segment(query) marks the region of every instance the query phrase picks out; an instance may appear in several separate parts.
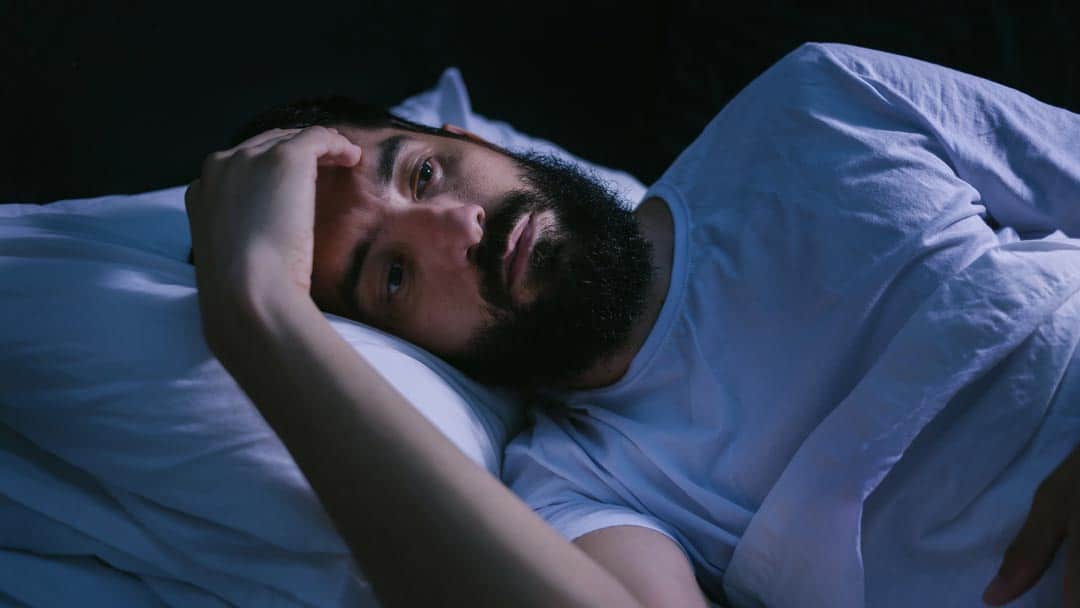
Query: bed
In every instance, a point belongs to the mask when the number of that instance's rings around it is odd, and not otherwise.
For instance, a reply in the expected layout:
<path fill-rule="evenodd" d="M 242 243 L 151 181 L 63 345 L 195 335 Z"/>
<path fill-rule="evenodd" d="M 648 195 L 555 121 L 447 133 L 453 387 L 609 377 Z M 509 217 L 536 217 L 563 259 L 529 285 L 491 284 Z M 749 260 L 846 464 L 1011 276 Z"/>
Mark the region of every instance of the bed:
<path fill-rule="evenodd" d="M 0 208 L 0 310 L 5 323 L 0 358 L 0 601 L 36 605 L 299 606 L 375 606 L 375 598 L 304 480 L 280 443 L 202 342 L 181 186 L 148 193 Z M 818 606 L 915 605 L 929 595 L 948 605 L 964 604 L 990 578 L 1009 536 L 1027 511 L 1031 489 L 1075 447 L 1080 431 L 1080 364 L 1080 248 L 1070 192 L 1051 201 L 1069 221 L 1068 231 L 1021 236 L 1008 227 L 996 231 L 997 245 L 943 282 L 911 315 L 858 382 L 803 441 L 743 533 L 722 578 L 729 599 L 737 606 Z M 523 423 L 509 396 L 476 385 L 424 351 L 370 328 L 331 315 L 329 322 L 469 457 L 496 476 L 504 444 Z M 615 187 L 631 207 L 645 190 L 632 176 L 592 164 L 473 112 L 460 74 L 450 68 L 435 87 L 400 104 L 399 113 L 427 124 L 455 123 L 509 148 L 537 147 L 584 164 Z M 1061 598 L 1062 555 L 1021 605 L 1043 605 Z M 1024 159 L 1042 161 L 1037 144 Z M 748 131 L 762 122 L 741 121 Z"/>
<path fill-rule="evenodd" d="M 0 337 L 0 604 L 43 606 L 377 606 L 376 599 L 298 468 L 247 398 L 207 349 L 201 334 L 193 267 L 186 263 L 190 242 L 181 185 L 151 192 L 55 202 L 48 205 L 0 205 L 0 314 L 5 328 Z M 519 410 L 507 395 L 477 385 L 430 354 L 382 332 L 330 314 L 330 324 L 471 459 L 498 476 L 503 445 L 522 423 Z M 449 67 L 434 87 L 394 107 L 396 113 L 427 125 L 458 124 L 506 147 L 539 149 L 576 161 L 614 185 L 629 206 L 637 202 L 645 188 L 633 176 L 586 162 L 556 146 L 473 112 L 461 72 Z"/>

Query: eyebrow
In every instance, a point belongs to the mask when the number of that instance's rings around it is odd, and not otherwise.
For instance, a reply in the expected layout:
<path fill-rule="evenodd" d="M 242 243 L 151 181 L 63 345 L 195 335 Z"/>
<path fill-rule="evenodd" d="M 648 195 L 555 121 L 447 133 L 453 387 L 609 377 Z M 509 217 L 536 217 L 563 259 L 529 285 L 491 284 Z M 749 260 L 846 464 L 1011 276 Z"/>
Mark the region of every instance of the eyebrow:
<path fill-rule="evenodd" d="M 368 253 L 379 232 L 378 228 L 369 235 L 357 243 L 353 250 L 349 266 L 338 286 L 339 295 L 346 306 L 354 315 L 358 321 L 363 315 L 360 305 L 360 300 L 357 296 L 358 288 L 364 263 Z"/>
<path fill-rule="evenodd" d="M 409 137 L 403 134 L 400 134 L 389 137 L 378 144 L 378 149 L 377 176 L 381 185 L 384 187 L 388 186 L 392 178 L 397 157 L 402 145 Z"/>

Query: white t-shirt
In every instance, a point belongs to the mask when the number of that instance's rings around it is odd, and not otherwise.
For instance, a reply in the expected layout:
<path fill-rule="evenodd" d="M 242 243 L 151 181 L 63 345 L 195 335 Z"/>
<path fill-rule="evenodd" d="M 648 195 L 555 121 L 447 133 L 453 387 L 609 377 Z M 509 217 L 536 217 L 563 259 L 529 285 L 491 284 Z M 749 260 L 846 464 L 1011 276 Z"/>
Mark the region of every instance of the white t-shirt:
<path fill-rule="evenodd" d="M 687 552 L 702 588 L 713 598 L 722 597 L 722 577 L 747 526 L 805 439 L 858 384 L 912 315 L 944 281 L 999 244 L 986 213 L 1026 238 L 1044 237 L 1058 229 L 1080 236 L 1080 117 L 993 83 L 923 62 L 845 45 L 805 44 L 756 79 L 726 107 L 645 195 L 665 200 L 674 219 L 674 258 L 669 290 L 656 324 L 624 377 L 607 388 L 562 395 L 566 410 L 534 412 L 535 422 L 508 445 L 502 475 L 510 487 L 567 539 L 615 525 L 641 525 L 667 534 Z"/>

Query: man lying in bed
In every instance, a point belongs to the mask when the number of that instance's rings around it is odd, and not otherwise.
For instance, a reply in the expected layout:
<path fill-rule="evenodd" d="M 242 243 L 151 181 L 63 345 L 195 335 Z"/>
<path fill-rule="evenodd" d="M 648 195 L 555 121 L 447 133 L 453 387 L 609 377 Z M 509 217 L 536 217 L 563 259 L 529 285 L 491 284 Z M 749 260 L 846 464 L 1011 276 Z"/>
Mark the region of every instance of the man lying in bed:
<path fill-rule="evenodd" d="M 1066 596 L 1079 603 L 1076 533 L 1080 457 L 1065 458 L 1080 441 L 1071 365 L 1080 330 L 1080 245 L 1066 237 L 1080 234 L 1080 117 L 994 84 L 925 63 L 842 45 L 804 45 L 764 73 L 726 107 L 630 212 L 602 187 L 558 162 L 506 153 L 453 126 L 434 131 L 375 114 L 345 101 L 294 105 L 257 118 L 243 144 L 210 156 L 187 195 L 205 333 L 209 343 L 288 447 L 386 604 L 495 605 L 701 606 L 705 598 L 772 605 L 950 605 L 975 603 L 1013 535 L 1016 539 L 985 599 L 998 604 L 1021 595 L 1035 603 L 1062 596 L 1061 543 L 1067 544 Z M 319 308 L 387 329 L 447 358 L 481 380 L 543 391 L 562 405 L 534 412 L 535 423 L 507 449 L 503 486 L 465 458 L 331 330 Z M 1033 492 L 1045 477 L 1026 525 L 1020 529 Z"/>

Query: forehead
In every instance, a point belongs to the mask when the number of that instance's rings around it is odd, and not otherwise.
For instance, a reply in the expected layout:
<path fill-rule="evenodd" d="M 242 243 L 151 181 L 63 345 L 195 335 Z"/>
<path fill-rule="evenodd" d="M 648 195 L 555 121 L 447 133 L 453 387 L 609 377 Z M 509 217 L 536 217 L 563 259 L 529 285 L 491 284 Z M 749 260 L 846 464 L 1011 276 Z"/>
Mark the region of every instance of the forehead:
<path fill-rule="evenodd" d="M 432 160 L 438 169 L 440 200 L 452 199 L 462 203 L 480 204 L 487 212 L 494 199 L 500 198 L 510 191 L 526 187 L 519 164 L 504 149 L 489 143 L 449 134 L 445 135 L 413 131 L 395 127 L 363 128 L 352 126 L 342 126 L 337 129 L 346 137 L 361 147 L 364 155 L 354 188 L 383 199 L 392 194 L 384 187 L 395 185 L 389 182 L 391 175 L 401 174 L 415 180 L 415 174 L 424 159 Z"/>
<path fill-rule="evenodd" d="M 513 166 L 513 161 L 507 153 L 494 144 L 482 143 L 446 132 L 442 134 L 414 131 L 397 127 L 366 128 L 348 125 L 334 127 L 353 143 L 361 146 L 365 153 L 376 151 L 380 144 L 396 141 L 403 146 L 415 147 L 419 146 L 431 148 L 446 153 L 453 153 L 470 158 L 481 159 L 486 162 L 496 163 L 500 166 Z"/>
<path fill-rule="evenodd" d="M 316 261 L 313 277 L 317 301 L 334 311 L 341 310 L 345 300 L 340 293 L 361 269 L 354 262 L 362 257 L 357 252 L 375 252 L 411 223 L 409 211 L 418 203 L 435 206 L 469 204 L 481 205 L 488 214 L 509 191 L 522 188 L 518 164 L 506 153 L 467 139 L 417 132 L 396 128 L 361 128 L 350 126 L 336 126 L 337 130 L 362 148 L 361 162 L 354 168 L 320 172 L 316 211 Z M 418 200 L 411 198 L 418 168 L 429 157 L 438 169 L 428 197 Z M 382 153 L 391 139 L 399 139 L 393 162 L 396 179 L 384 185 L 379 176 Z"/>

